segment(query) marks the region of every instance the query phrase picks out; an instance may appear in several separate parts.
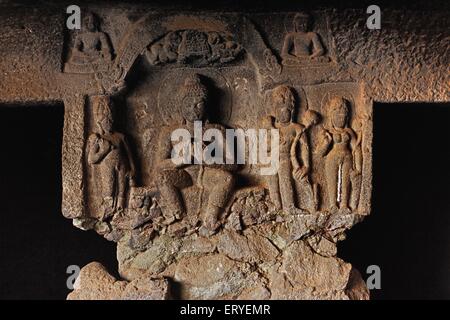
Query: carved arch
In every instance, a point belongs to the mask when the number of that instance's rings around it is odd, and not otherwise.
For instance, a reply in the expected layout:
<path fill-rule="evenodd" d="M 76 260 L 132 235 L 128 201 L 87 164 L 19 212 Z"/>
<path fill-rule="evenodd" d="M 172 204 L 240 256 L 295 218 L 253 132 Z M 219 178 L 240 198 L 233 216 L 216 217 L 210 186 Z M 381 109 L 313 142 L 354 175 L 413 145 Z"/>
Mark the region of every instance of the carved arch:
<path fill-rule="evenodd" d="M 272 86 L 271 84 L 277 82 L 281 71 L 281 66 L 272 51 L 266 44 L 262 36 L 257 30 L 254 24 L 246 16 L 216 16 L 208 19 L 208 25 L 198 25 L 199 17 L 193 15 L 191 16 L 181 16 L 182 23 L 178 22 L 179 29 L 203 29 L 207 27 L 209 31 L 224 32 L 232 35 L 234 41 L 241 45 L 249 62 L 255 69 L 258 81 L 260 91 L 264 91 Z M 171 31 L 178 26 L 175 17 L 151 13 L 144 16 L 130 26 L 122 38 L 116 51 L 116 56 L 109 70 L 104 72 L 98 73 L 96 77 L 105 93 L 112 93 L 120 89 L 123 85 L 126 77 L 137 59 L 146 49 L 150 45 L 161 39 Z"/>

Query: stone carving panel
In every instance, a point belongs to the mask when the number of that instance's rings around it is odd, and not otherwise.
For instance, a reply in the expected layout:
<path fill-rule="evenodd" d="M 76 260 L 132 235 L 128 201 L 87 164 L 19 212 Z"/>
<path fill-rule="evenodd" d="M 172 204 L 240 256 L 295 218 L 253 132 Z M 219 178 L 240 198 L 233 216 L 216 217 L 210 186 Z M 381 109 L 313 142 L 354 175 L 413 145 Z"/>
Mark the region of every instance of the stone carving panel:
<path fill-rule="evenodd" d="M 330 212 L 356 212 L 364 215 L 369 213 L 368 206 L 370 202 L 370 196 L 367 189 L 367 184 L 371 176 L 371 157 L 367 155 L 367 150 L 371 150 L 371 141 L 372 137 L 371 128 L 371 108 L 365 100 L 363 90 L 360 85 L 349 83 L 304 86 L 306 93 L 310 98 L 309 104 L 312 110 L 320 114 L 319 123 L 311 129 L 311 140 L 313 145 L 312 160 L 316 165 L 314 172 L 314 179 L 322 182 L 320 186 L 320 209 Z"/>
<path fill-rule="evenodd" d="M 286 34 L 283 42 L 283 46 L 281 50 L 281 55 L 283 59 L 283 64 L 290 66 L 306 66 L 313 65 L 317 63 L 325 63 L 330 61 L 327 51 L 319 34 L 311 30 L 313 21 L 312 17 L 306 13 L 298 13 L 293 17 L 292 26 L 292 30 Z"/>
<path fill-rule="evenodd" d="M 100 31 L 100 24 L 98 16 L 91 12 L 87 12 L 83 17 L 81 28 L 74 37 L 71 44 L 68 55 L 68 59 L 64 65 L 64 72 L 69 73 L 88 73 L 103 72 L 109 69 L 113 56 L 113 49 L 108 35 L 104 32 Z"/>
<path fill-rule="evenodd" d="M 309 145 L 306 128 L 304 125 L 294 122 L 293 120 L 296 103 L 294 95 L 291 88 L 284 86 L 279 86 L 272 90 L 270 99 L 272 115 L 267 116 L 263 121 L 265 126 L 279 130 L 279 136 L 280 162 L 277 174 L 273 175 L 267 176 L 267 182 L 270 193 L 271 199 L 277 209 L 291 209 L 298 208 L 299 196 L 296 186 L 304 186 L 309 192 L 307 202 L 312 202 L 312 208 L 316 207 L 314 197 L 313 187 L 309 181 L 310 162 Z"/>
<path fill-rule="evenodd" d="M 372 101 L 395 102 L 448 102 L 448 13 L 443 10 L 383 10 L 382 30 L 366 29 L 366 15 L 359 9 L 330 8 L 314 9 L 314 4 L 308 3 L 309 12 L 289 11 L 294 6 L 277 4 L 273 13 L 261 8 L 247 12 L 238 6 L 196 11 L 191 7 L 184 12 L 181 6 L 95 2 L 82 7 L 82 30 L 66 30 L 64 8 L 43 1 L 18 6 L 5 4 L 0 13 L 2 56 L 0 60 L 0 100 L 8 106 L 62 103 L 65 109 L 62 154 L 62 212 L 77 228 L 94 230 L 116 244 L 120 278 L 109 276 L 101 266 L 94 263 L 83 269 L 79 287 L 71 298 L 94 298 L 98 292 L 113 298 L 282 299 L 368 298 L 367 288 L 356 270 L 337 257 L 337 242 L 344 239 L 346 231 L 370 213 L 372 144 Z M 181 165 L 170 164 L 170 155 L 177 145 L 169 137 L 175 129 L 195 130 L 188 119 L 203 118 L 200 136 L 212 128 L 221 133 L 231 129 L 244 131 L 244 163 L 220 165 L 190 163 Z M 277 151 L 269 142 L 278 133 L 280 151 L 278 170 L 269 175 L 261 174 L 266 164 L 250 161 L 251 130 L 267 132 L 267 155 Z M 199 141 L 202 150 L 215 144 L 215 140 Z"/>
<path fill-rule="evenodd" d="M 268 45 L 249 20 L 241 19 L 255 42 L 247 42 L 245 35 L 196 28 L 191 23 L 188 27 L 162 31 L 157 37 L 132 44 L 138 54 L 130 70 L 121 70 L 123 85 L 119 90 L 103 90 L 86 100 L 84 179 L 86 209 L 74 219 L 74 224 L 83 229 L 94 229 L 107 239 L 118 243 L 119 272 L 125 280 L 132 281 L 149 276 L 153 279 L 166 278 L 186 286 L 180 297 L 188 298 L 291 297 L 293 292 L 279 287 L 282 273 L 296 284 L 296 290 L 309 290 L 301 285 L 301 277 L 288 271 L 295 262 L 295 248 L 301 247 L 304 256 L 321 257 L 320 263 L 338 265 L 344 263 L 336 257 L 336 242 L 343 238 L 343 233 L 369 213 L 371 180 L 371 109 L 361 84 L 344 82 L 314 83 L 300 79 L 292 80 L 292 69 L 331 64 L 330 52 L 319 34 L 310 30 L 310 15 L 293 14 L 295 31 L 286 34 L 280 55 Z M 196 280 L 195 285 L 189 281 L 192 265 L 208 263 L 227 265 L 228 271 L 221 275 L 210 269 L 211 283 Z M 266 164 L 256 161 L 264 152 L 276 159 L 276 170 L 268 175 L 263 169 Z M 213 286 L 231 275 L 236 283 L 229 291 L 211 291 Z M 120 59 L 102 73 L 113 80 L 116 67 L 121 64 Z M 87 38 L 97 41 L 106 36 L 96 31 Z M 257 144 L 252 132 L 267 134 Z M 188 161 L 176 162 L 173 157 L 182 153 Z M 146 18 L 138 21 L 132 28 L 145 27 Z M 199 286 L 208 294 L 198 296 L 195 292 Z M 224 162 L 205 161 L 207 155 Z M 190 138 L 180 144 L 181 132 Z M 231 140 L 233 144 L 231 156 L 226 152 Z M 344 281 L 350 282 L 350 266 Z M 248 279 L 253 277 L 255 286 L 249 286 Z M 310 292 L 297 297 L 311 297 Z M 255 159 L 252 148 L 259 152 Z M 327 298 L 324 292 L 318 298 Z M 338 296 L 346 297 L 343 290 Z"/>
<path fill-rule="evenodd" d="M 146 56 L 152 65 L 156 65 L 166 63 L 192 64 L 200 66 L 215 64 L 223 64 L 235 60 L 242 51 L 242 46 L 231 39 L 230 35 L 213 31 L 205 32 L 197 30 L 181 30 L 179 31 L 173 31 L 166 35 L 160 40 L 148 47 L 146 52 Z"/>

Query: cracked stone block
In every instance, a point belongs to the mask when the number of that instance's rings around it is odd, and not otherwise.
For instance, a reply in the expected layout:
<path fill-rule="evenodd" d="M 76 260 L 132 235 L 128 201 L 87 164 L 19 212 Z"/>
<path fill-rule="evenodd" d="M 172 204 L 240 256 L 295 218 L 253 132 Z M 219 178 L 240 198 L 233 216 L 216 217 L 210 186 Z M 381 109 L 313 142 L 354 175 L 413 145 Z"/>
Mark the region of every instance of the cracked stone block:
<path fill-rule="evenodd" d="M 81 269 L 74 285 L 74 291 L 69 294 L 67 300 L 167 300 L 169 297 L 169 284 L 167 280 L 163 278 L 157 279 L 143 278 L 134 280 L 130 282 L 118 280 L 107 272 L 104 266 L 96 262 L 92 262 Z"/>

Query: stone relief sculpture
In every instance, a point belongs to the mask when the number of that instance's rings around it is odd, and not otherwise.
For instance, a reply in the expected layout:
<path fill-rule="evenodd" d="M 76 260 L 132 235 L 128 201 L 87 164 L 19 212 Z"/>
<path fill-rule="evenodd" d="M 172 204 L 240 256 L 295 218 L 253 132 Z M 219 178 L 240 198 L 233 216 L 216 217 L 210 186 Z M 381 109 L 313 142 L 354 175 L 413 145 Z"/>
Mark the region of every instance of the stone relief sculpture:
<path fill-rule="evenodd" d="M 235 60 L 242 50 L 242 46 L 232 40 L 230 36 L 222 33 L 212 31 L 206 32 L 195 30 L 181 30 L 170 32 L 162 39 L 151 45 L 146 52 L 146 56 L 151 64 L 156 65 L 163 63 L 177 62 L 181 64 L 186 64 L 205 65 L 218 63 L 222 64 Z"/>
<path fill-rule="evenodd" d="M 175 165 L 171 158 L 173 147 L 170 138 L 170 133 L 177 125 L 173 127 L 167 127 L 161 134 L 158 153 L 161 158 L 157 165 L 158 175 L 157 185 L 160 191 L 164 215 L 169 223 L 183 218 L 186 214 L 186 210 L 180 190 L 194 184 L 198 185 L 201 191 L 208 193 L 204 209 L 200 217 L 203 227 L 203 233 L 210 234 L 215 232 L 220 225 L 219 218 L 233 190 L 234 179 L 231 171 L 233 166 L 214 164 L 210 165 L 204 164 L 196 164 L 188 165 L 184 164 Z M 179 100 L 183 122 L 180 127 L 187 130 L 193 134 L 194 126 L 194 121 L 205 121 L 203 129 L 215 128 L 224 132 L 224 127 L 218 124 L 212 124 L 207 121 L 206 112 L 208 93 L 207 88 L 202 84 L 199 74 L 192 74 L 186 78 L 183 86 L 179 92 Z"/>
<path fill-rule="evenodd" d="M 361 196 L 363 168 L 363 158 L 362 141 L 363 135 L 362 133 L 368 119 L 363 119 L 366 115 L 360 115 L 353 124 L 353 128 L 357 136 L 356 141 L 354 145 L 355 152 L 353 152 L 353 156 L 354 170 L 353 169 L 350 175 L 351 187 L 352 190 L 350 198 L 350 209 L 355 210 L 358 208 Z"/>
<path fill-rule="evenodd" d="M 310 162 L 308 141 L 305 134 L 305 128 L 303 125 L 293 122 L 293 118 L 295 102 L 294 95 L 289 87 L 283 85 L 275 88 L 271 94 L 272 112 L 276 115 L 265 118 L 266 126 L 279 130 L 280 138 L 279 148 L 280 156 L 280 163 L 278 173 L 268 177 L 268 183 L 271 198 L 277 208 L 291 209 L 296 207 L 296 194 L 293 181 L 307 181 L 310 168 Z M 300 150 L 300 155 L 297 154 Z"/>
<path fill-rule="evenodd" d="M 264 50 L 264 56 L 265 64 L 267 71 L 268 76 L 273 75 L 277 75 L 281 74 L 282 70 L 282 66 L 278 63 L 278 61 L 276 57 L 269 48 L 268 48 Z"/>
<path fill-rule="evenodd" d="M 261 224 L 267 222 L 274 221 L 278 212 L 276 207 L 274 211 L 271 207 L 271 202 L 270 195 L 265 188 L 248 188 L 250 189 L 237 191 L 234 198 L 235 198 L 230 207 L 229 213 L 225 227 L 225 228 L 230 230 L 241 231 L 253 225 Z"/>
<path fill-rule="evenodd" d="M 106 33 L 99 31 L 99 24 L 97 16 L 91 12 L 87 12 L 83 18 L 82 28 L 79 34 L 77 34 L 70 52 L 69 58 L 64 67 L 64 72 L 69 73 L 92 73 L 100 71 L 105 71 L 108 67 L 112 59 L 112 49 L 109 38 Z"/>
<path fill-rule="evenodd" d="M 64 103 L 64 121 L 62 155 L 62 212 L 77 228 L 93 230 L 116 244 L 118 265 L 117 280 L 98 264 L 91 264 L 83 268 L 70 298 L 165 299 L 368 299 L 369 293 L 358 271 L 337 256 L 337 245 L 347 231 L 370 214 L 372 181 L 373 102 L 448 101 L 448 26 L 443 22 L 449 13 L 434 11 L 430 24 L 421 12 L 385 9 L 384 14 L 389 27 L 379 32 L 357 27 L 364 27 L 364 18 L 352 9 L 335 10 L 330 6 L 319 7 L 308 1 L 311 15 L 287 11 L 291 5 L 279 5 L 274 13 L 262 8 L 254 10 L 226 6 L 195 8 L 189 5 L 156 4 L 94 1 L 82 9 L 82 30 L 68 31 L 64 22 L 64 7 L 1 5 L 2 45 L 0 99 L 5 105 Z M 203 119 L 204 128 L 279 129 L 282 149 L 280 170 L 272 177 L 261 175 L 257 164 L 244 163 L 237 168 L 223 165 L 191 164 L 174 165 L 169 158 L 174 146 L 169 135 L 176 127 L 192 131 L 192 120 Z M 120 113 L 114 113 L 112 101 L 119 101 L 120 94 Z M 94 8 L 96 15 L 87 13 L 86 8 Z"/>
<path fill-rule="evenodd" d="M 135 173 L 135 169 L 130 149 L 123 134 L 114 131 L 113 126 L 113 115 L 112 104 L 109 96 L 94 96 L 92 99 L 95 123 L 97 127 L 95 132 L 90 135 L 87 145 L 87 160 L 89 165 L 93 167 L 94 174 L 94 178 L 98 184 L 99 190 L 96 191 L 101 195 L 102 205 L 102 221 L 112 215 L 118 210 L 122 210 L 125 208 L 127 191 L 130 186 L 134 186 Z"/>
<path fill-rule="evenodd" d="M 323 83 L 325 68 L 316 68 L 311 77 L 300 76 L 294 69 L 281 66 L 304 66 L 328 61 L 327 51 L 318 33 L 310 31 L 310 17 L 301 13 L 295 16 L 295 31 L 286 35 L 280 61 L 269 44 L 280 39 L 259 31 L 265 27 L 245 18 L 232 16 L 229 20 L 206 19 L 192 16 L 173 17 L 157 24 L 150 14 L 130 25 L 124 36 L 133 40 L 120 39 L 113 70 L 106 68 L 112 57 L 111 48 L 103 44 L 107 35 L 95 29 L 75 42 L 97 43 L 102 50 L 79 54 L 77 59 L 93 69 L 97 62 L 104 68 L 99 75 L 116 83 L 115 72 L 119 72 L 125 90 L 119 91 L 124 104 L 119 118 L 115 119 L 110 89 L 89 95 L 92 107 L 79 126 L 91 134 L 83 135 L 83 186 L 85 211 L 74 219 L 74 225 L 84 229 L 92 228 L 107 239 L 116 242 L 120 277 L 130 282 L 143 280 L 144 286 L 161 285 L 165 293 L 172 284 L 178 297 L 185 299 L 251 299 L 348 298 L 355 291 L 355 296 L 367 298 L 366 290 L 353 288 L 354 274 L 352 267 L 336 257 L 336 243 L 343 237 L 343 232 L 362 219 L 368 200 L 367 178 L 370 174 L 370 151 L 370 132 L 370 118 L 361 117 L 363 113 L 371 113 L 360 97 L 363 88 L 357 83 Z M 257 164 L 209 164 L 198 159 L 194 149 L 200 145 L 202 154 L 213 141 L 193 140 L 189 143 L 190 161 L 176 164 L 172 158 L 178 143 L 171 140 L 174 130 L 183 129 L 195 138 L 195 121 L 202 121 L 201 137 L 209 129 L 214 129 L 226 136 L 226 129 L 277 129 L 279 134 L 279 170 L 271 176 L 262 175 Z M 327 270 L 323 284 L 318 275 L 323 268 Z M 336 97 L 322 104 L 323 96 Z M 131 146 L 126 142 L 125 135 L 134 141 Z"/>
<path fill-rule="evenodd" d="M 148 49 L 147 53 L 147 57 L 151 64 L 157 65 L 156 64 L 172 62 L 176 61 L 178 57 L 178 48 L 181 42 L 181 37 L 179 33 L 175 32 L 171 32 L 166 35 L 163 39 L 152 45 Z"/>
<path fill-rule="evenodd" d="M 293 20 L 293 31 L 288 33 L 285 37 L 281 53 L 284 65 L 305 65 L 317 62 L 328 62 L 329 58 L 325 55 L 326 51 L 325 47 L 324 47 L 320 37 L 316 32 L 310 31 L 312 23 L 312 19 L 310 15 L 305 13 L 297 13 Z"/>
<path fill-rule="evenodd" d="M 329 205 L 327 209 L 331 212 L 340 211 L 347 213 L 351 213 L 350 202 L 351 192 L 359 193 L 359 191 L 355 186 L 357 179 L 361 174 L 362 165 L 361 148 L 361 140 L 349 126 L 350 108 L 349 101 L 341 97 L 333 97 L 327 103 L 325 107 L 328 113 L 329 122 L 326 126 L 322 142 L 317 152 L 325 158 L 325 171 L 327 192 Z"/>
<path fill-rule="evenodd" d="M 132 219 L 131 223 L 130 228 L 134 229 L 141 226 L 150 221 L 155 223 L 157 219 L 161 221 L 161 211 L 154 197 L 156 191 L 148 188 L 142 187 L 131 187 L 128 206 L 128 210 L 127 214 Z"/>

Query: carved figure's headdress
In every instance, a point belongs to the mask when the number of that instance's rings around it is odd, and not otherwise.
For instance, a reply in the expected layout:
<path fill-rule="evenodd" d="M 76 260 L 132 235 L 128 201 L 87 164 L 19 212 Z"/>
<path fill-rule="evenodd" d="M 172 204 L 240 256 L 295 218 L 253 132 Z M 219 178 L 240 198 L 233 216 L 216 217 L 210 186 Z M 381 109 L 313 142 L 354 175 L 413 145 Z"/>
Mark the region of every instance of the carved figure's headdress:
<path fill-rule="evenodd" d="M 206 86 L 202 84 L 200 76 L 198 74 L 194 73 L 194 74 L 190 75 L 185 79 L 184 84 L 181 89 L 180 94 L 181 100 L 188 98 L 194 97 L 207 98 L 207 90 Z"/>
<path fill-rule="evenodd" d="M 92 97 L 92 102 L 94 115 L 96 119 L 102 119 L 107 117 L 111 119 L 112 119 L 112 105 L 110 97 L 106 95 L 98 95 Z"/>
<path fill-rule="evenodd" d="M 328 110 L 328 112 L 332 113 L 337 112 L 348 114 L 349 114 L 349 101 L 344 98 L 339 96 L 335 96 L 328 100 L 327 104 Z"/>
<path fill-rule="evenodd" d="M 305 12 L 298 12 L 300 13 L 296 13 L 293 20 L 294 22 L 296 21 L 300 21 L 305 22 L 308 28 L 310 28 L 312 23 L 312 20 L 311 15 Z"/>
<path fill-rule="evenodd" d="M 288 105 L 287 106 L 292 109 L 294 109 L 295 101 L 295 99 L 292 91 L 291 88 L 285 85 L 280 85 L 273 89 L 272 93 L 272 97 L 274 105 L 275 106 L 277 107 L 281 105 L 284 106 Z"/>

